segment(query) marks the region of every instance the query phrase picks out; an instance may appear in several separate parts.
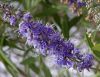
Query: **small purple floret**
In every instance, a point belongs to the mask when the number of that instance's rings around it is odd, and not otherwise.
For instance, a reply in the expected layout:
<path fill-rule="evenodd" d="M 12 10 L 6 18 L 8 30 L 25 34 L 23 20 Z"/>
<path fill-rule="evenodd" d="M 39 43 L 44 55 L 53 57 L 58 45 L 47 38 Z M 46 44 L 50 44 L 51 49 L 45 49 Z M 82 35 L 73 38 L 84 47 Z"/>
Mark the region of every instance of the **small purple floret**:
<path fill-rule="evenodd" d="M 10 25 L 14 25 L 12 26 L 16 25 L 16 21 L 17 23 L 15 16 L 11 16 L 9 19 Z"/>
<path fill-rule="evenodd" d="M 30 12 L 28 12 L 23 15 L 23 20 L 28 21 L 32 19 L 32 14 L 31 16 Z"/>

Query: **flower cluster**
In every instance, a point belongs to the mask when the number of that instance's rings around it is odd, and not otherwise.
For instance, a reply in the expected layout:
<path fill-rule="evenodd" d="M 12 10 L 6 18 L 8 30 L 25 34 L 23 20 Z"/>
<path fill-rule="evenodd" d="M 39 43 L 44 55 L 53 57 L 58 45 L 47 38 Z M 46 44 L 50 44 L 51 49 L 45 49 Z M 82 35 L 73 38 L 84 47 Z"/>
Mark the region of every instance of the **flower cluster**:
<path fill-rule="evenodd" d="M 13 12 L 13 6 L 7 5 L 9 4 L 2 4 L 4 3 L 0 4 L 0 11 L 1 9 L 3 13 L 4 13 L 2 18 L 5 22 L 9 22 L 11 26 L 12 24 L 13 26 L 16 25 L 17 21 L 17 19 L 19 19 L 22 17 L 23 13 L 23 12 L 19 10 L 15 12 Z"/>
<path fill-rule="evenodd" d="M 71 8 L 72 12 L 74 12 L 78 14 L 78 15 L 82 14 L 82 7 L 85 6 L 86 6 L 86 2 L 84 2 L 81 0 L 61 0 L 61 2 L 63 2 L 69 6 Z"/>
<path fill-rule="evenodd" d="M 9 18 L 8 19 L 7 21 L 11 24 L 9 25 L 15 25 L 16 21 L 20 19 L 19 24 L 19 29 L 18 27 L 19 32 L 22 37 L 26 38 L 26 42 L 27 44 L 32 46 L 36 49 L 39 49 L 41 54 L 44 55 L 54 55 L 56 56 L 56 60 L 57 64 L 61 65 L 62 66 L 66 66 L 70 68 L 71 67 L 79 69 L 79 71 L 81 71 L 85 69 L 89 70 L 92 67 L 93 63 L 93 56 L 90 54 L 85 54 L 87 55 L 81 54 L 81 53 L 79 49 L 75 47 L 73 43 L 72 44 L 69 40 L 65 40 L 63 36 L 61 36 L 60 32 L 57 31 L 53 29 L 54 28 L 50 25 L 46 25 L 41 22 L 37 21 L 33 21 L 32 19 L 32 15 L 28 12 L 22 14 L 21 11 L 18 12 L 14 14 L 10 14 L 10 16 L 7 16 L 5 10 L 4 15 L 6 15 L 5 18 Z"/>
<path fill-rule="evenodd" d="M 85 0 L 61 0 L 61 2 L 62 2 L 68 5 L 68 6 L 71 10 L 73 12 L 77 14 L 78 15 L 82 14 L 82 10 L 83 11 L 85 11 L 85 12 L 84 13 L 88 13 L 87 14 L 85 19 L 89 21 L 95 25 L 99 25 L 100 23 L 100 0 L 87 0 L 89 1 Z M 83 10 L 82 7 L 85 7 L 85 9 Z M 86 12 L 86 9 L 88 11 Z"/>

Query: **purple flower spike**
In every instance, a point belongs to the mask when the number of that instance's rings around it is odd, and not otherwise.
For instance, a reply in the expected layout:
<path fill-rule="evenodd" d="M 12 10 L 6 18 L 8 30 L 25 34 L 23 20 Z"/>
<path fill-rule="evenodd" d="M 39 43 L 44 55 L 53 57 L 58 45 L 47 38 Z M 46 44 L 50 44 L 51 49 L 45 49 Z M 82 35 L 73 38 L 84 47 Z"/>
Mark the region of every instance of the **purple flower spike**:
<path fill-rule="evenodd" d="M 10 9 L 7 6 L 8 10 L 4 9 L 2 10 L 4 10 L 4 14 L 3 19 L 5 21 L 9 21 L 10 25 L 16 25 L 16 21 L 19 20 L 20 20 L 19 25 L 19 34 L 26 39 L 26 43 L 31 46 L 32 46 L 36 49 L 40 50 L 40 53 L 43 55 L 51 55 L 55 56 L 57 64 L 62 66 L 69 67 L 67 68 L 73 67 L 73 69 L 76 65 L 76 68 L 80 71 L 84 70 L 85 69 L 89 70 L 92 67 L 93 63 L 93 55 L 89 54 L 86 55 L 82 54 L 81 53 L 79 49 L 75 47 L 73 43 L 70 42 L 70 40 L 64 40 L 64 38 L 65 37 L 61 36 L 60 32 L 56 31 L 55 29 L 48 25 L 48 26 L 38 21 L 32 21 L 32 15 L 28 12 L 23 14 L 22 11 L 18 11 L 14 14 L 10 14 L 12 13 Z M 76 10 L 85 5 L 85 3 L 84 3 L 79 0 L 68 0 L 68 3 L 72 4 L 72 7 L 74 3 L 76 6 Z M 2 5 L 1 7 L 3 8 Z"/>
<path fill-rule="evenodd" d="M 89 55 L 85 55 L 81 54 L 79 49 L 73 46 L 75 45 L 69 41 L 63 39 L 65 38 L 61 37 L 60 33 L 55 31 L 56 30 L 52 30 L 54 29 L 48 26 L 45 26 L 43 23 L 35 21 L 36 22 L 28 21 L 22 21 L 19 26 L 19 31 L 23 37 L 24 36 L 27 40 L 26 43 L 29 43 L 27 44 L 35 47 L 33 48 L 36 48 L 41 51 L 39 52 L 43 55 L 55 55 L 57 58 L 57 63 L 62 66 L 67 66 L 69 69 L 69 67 L 73 67 L 75 63 L 75 65 L 79 70 L 80 71 L 85 69 L 89 69 L 92 66 L 93 62 L 92 63 L 93 58 L 92 55 L 88 54 Z"/>

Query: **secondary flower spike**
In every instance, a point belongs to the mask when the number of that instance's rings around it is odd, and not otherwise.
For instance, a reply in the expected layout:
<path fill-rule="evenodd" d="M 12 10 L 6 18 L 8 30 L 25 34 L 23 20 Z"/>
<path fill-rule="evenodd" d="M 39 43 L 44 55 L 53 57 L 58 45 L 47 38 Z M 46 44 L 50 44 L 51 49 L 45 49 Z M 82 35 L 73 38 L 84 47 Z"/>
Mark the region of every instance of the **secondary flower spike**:
<path fill-rule="evenodd" d="M 78 15 L 82 14 L 82 7 L 86 6 L 86 2 L 85 2 L 81 0 L 61 0 L 62 3 L 63 1 L 63 3 L 68 5 L 69 8 L 70 6 L 71 11 L 78 14 Z"/>
<path fill-rule="evenodd" d="M 25 12 L 27 13 L 22 13 L 24 14 L 20 16 L 18 13 L 12 14 L 10 12 L 10 18 L 9 15 L 5 15 L 8 16 L 4 18 L 8 18 L 8 20 L 10 24 L 11 25 L 15 24 L 15 22 L 19 20 L 19 26 L 18 31 L 21 36 L 25 38 L 26 38 L 26 42 L 27 44 L 32 46 L 36 49 L 40 50 L 40 52 L 41 54 L 46 56 L 47 55 L 55 55 L 57 64 L 62 65 L 60 66 L 65 66 L 69 68 L 71 67 L 76 68 L 80 71 L 84 70 L 85 69 L 89 70 L 92 67 L 93 63 L 93 55 L 91 54 L 85 54 L 87 55 L 82 54 L 78 48 L 76 48 L 72 42 L 69 41 L 71 40 L 65 40 L 63 36 L 61 36 L 60 32 L 57 31 L 53 29 L 54 28 L 50 25 L 46 25 L 38 21 L 33 21 L 32 18 L 32 14 L 31 16 L 30 12 Z M 6 10 L 4 13 L 5 14 Z M 73 1 L 75 0 L 71 0 Z"/>

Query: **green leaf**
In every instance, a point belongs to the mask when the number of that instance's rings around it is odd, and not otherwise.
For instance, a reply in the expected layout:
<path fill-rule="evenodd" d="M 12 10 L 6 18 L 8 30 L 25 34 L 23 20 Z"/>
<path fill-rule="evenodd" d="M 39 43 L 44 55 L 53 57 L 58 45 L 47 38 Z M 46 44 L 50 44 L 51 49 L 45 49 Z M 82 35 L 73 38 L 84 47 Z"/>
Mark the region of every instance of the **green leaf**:
<path fill-rule="evenodd" d="M 98 44 L 94 45 L 92 39 L 93 38 L 88 35 L 90 34 L 86 34 L 86 36 L 87 42 L 92 51 L 92 52 L 94 55 L 96 59 L 100 60 L 100 44 Z"/>
<path fill-rule="evenodd" d="M 30 57 L 26 59 L 21 62 L 21 64 L 23 64 L 27 65 L 32 64 L 36 61 L 34 57 Z"/>
<path fill-rule="evenodd" d="M 53 7 L 50 7 L 45 9 L 44 8 L 43 12 L 40 13 L 35 16 L 40 17 L 45 17 L 43 16 L 47 17 L 45 16 L 50 16 L 57 13 L 59 10 L 58 9 Z"/>
<path fill-rule="evenodd" d="M 22 1 L 24 0 L 15 0 L 18 1 L 20 3 L 24 2 Z"/>
<path fill-rule="evenodd" d="M 42 68 L 41 68 L 44 72 L 45 73 L 45 77 L 52 77 L 51 73 L 47 66 L 43 63 L 42 64 Z"/>
<path fill-rule="evenodd" d="M 7 69 L 14 77 L 18 77 L 17 76 L 19 72 L 16 67 L 6 56 L 1 50 L 0 53 L 0 58 L 4 64 Z M 16 73 L 16 76 L 13 74 L 15 73 Z M 8 67 L 6 67 L 6 66 L 7 66 Z M 12 70 L 14 71 L 11 71 Z M 14 72 L 14 73 L 13 73 L 13 72 Z"/>
<path fill-rule="evenodd" d="M 91 49 L 91 51 L 93 46 L 94 46 L 92 39 L 89 35 L 89 34 L 86 33 L 86 36 L 85 34 L 87 43 Z"/>
<path fill-rule="evenodd" d="M 49 1 L 51 0 L 44 0 L 46 4 L 51 5 L 53 4 Z"/>
<path fill-rule="evenodd" d="M 6 68 L 10 71 L 11 68 L 15 73 L 16 71 L 16 76 L 17 76 L 19 72 L 16 67 L 10 59 L 9 61 L 9 59 L 4 53 L 2 50 L 2 46 L 3 46 L 5 40 L 5 36 L 2 36 L 1 40 L 0 38 L 0 58 L 5 65 L 6 67 L 6 65 L 10 66 Z M 10 73 L 13 75 L 11 71 Z"/>
<path fill-rule="evenodd" d="M 40 67 L 41 69 L 44 73 L 45 77 L 52 77 L 51 73 L 49 69 L 45 64 L 42 59 L 42 57 L 40 57 L 40 63 L 41 63 Z"/>
<path fill-rule="evenodd" d="M 40 74 L 40 70 L 39 67 L 34 64 L 30 64 L 29 67 L 29 68 L 33 69 L 31 70 L 34 71 L 38 76 Z"/>
<path fill-rule="evenodd" d="M 40 72 L 40 70 L 38 66 L 37 67 L 35 63 L 36 61 L 34 57 L 30 57 L 26 59 L 21 62 L 22 64 L 27 65 L 31 70 L 32 68 L 32 72 L 33 71 L 38 75 Z"/>
<path fill-rule="evenodd" d="M 98 72 L 95 77 L 100 77 L 100 72 Z"/>
<path fill-rule="evenodd" d="M 24 8 L 29 11 L 31 7 L 31 0 L 24 0 L 23 3 Z"/>
<path fill-rule="evenodd" d="M 55 21 L 58 25 L 61 29 L 61 25 L 60 20 L 61 20 L 59 15 L 58 14 L 54 14 L 53 17 Z"/>
<path fill-rule="evenodd" d="M 61 26 L 62 32 L 65 38 L 69 39 L 69 29 L 70 31 L 69 26 L 69 19 L 67 15 L 65 15 L 65 16 L 61 18 Z"/>
<path fill-rule="evenodd" d="M 67 8 L 65 6 L 55 5 L 57 6 L 53 5 L 52 6 L 44 7 L 43 11 L 35 15 L 37 17 L 41 17 L 52 16 L 56 14 L 60 11 L 66 11 Z"/>
<path fill-rule="evenodd" d="M 10 66 L 5 64 L 6 69 L 10 72 L 13 77 L 18 77 L 17 72 L 10 67 Z"/>
<path fill-rule="evenodd" d="M 100 44 L 96 44 L 93 48 L 92 47 L 93 53 L 98 60 L 100 60 Z"/>
<path fill-rule="evenodd" d="M 79 21 L 82 17 L 82 15 L 78 16 L 77 16 L 71 19 L 69 22 L 70 27 L 68 28 L 70 28 L 78 23 Z"/>

